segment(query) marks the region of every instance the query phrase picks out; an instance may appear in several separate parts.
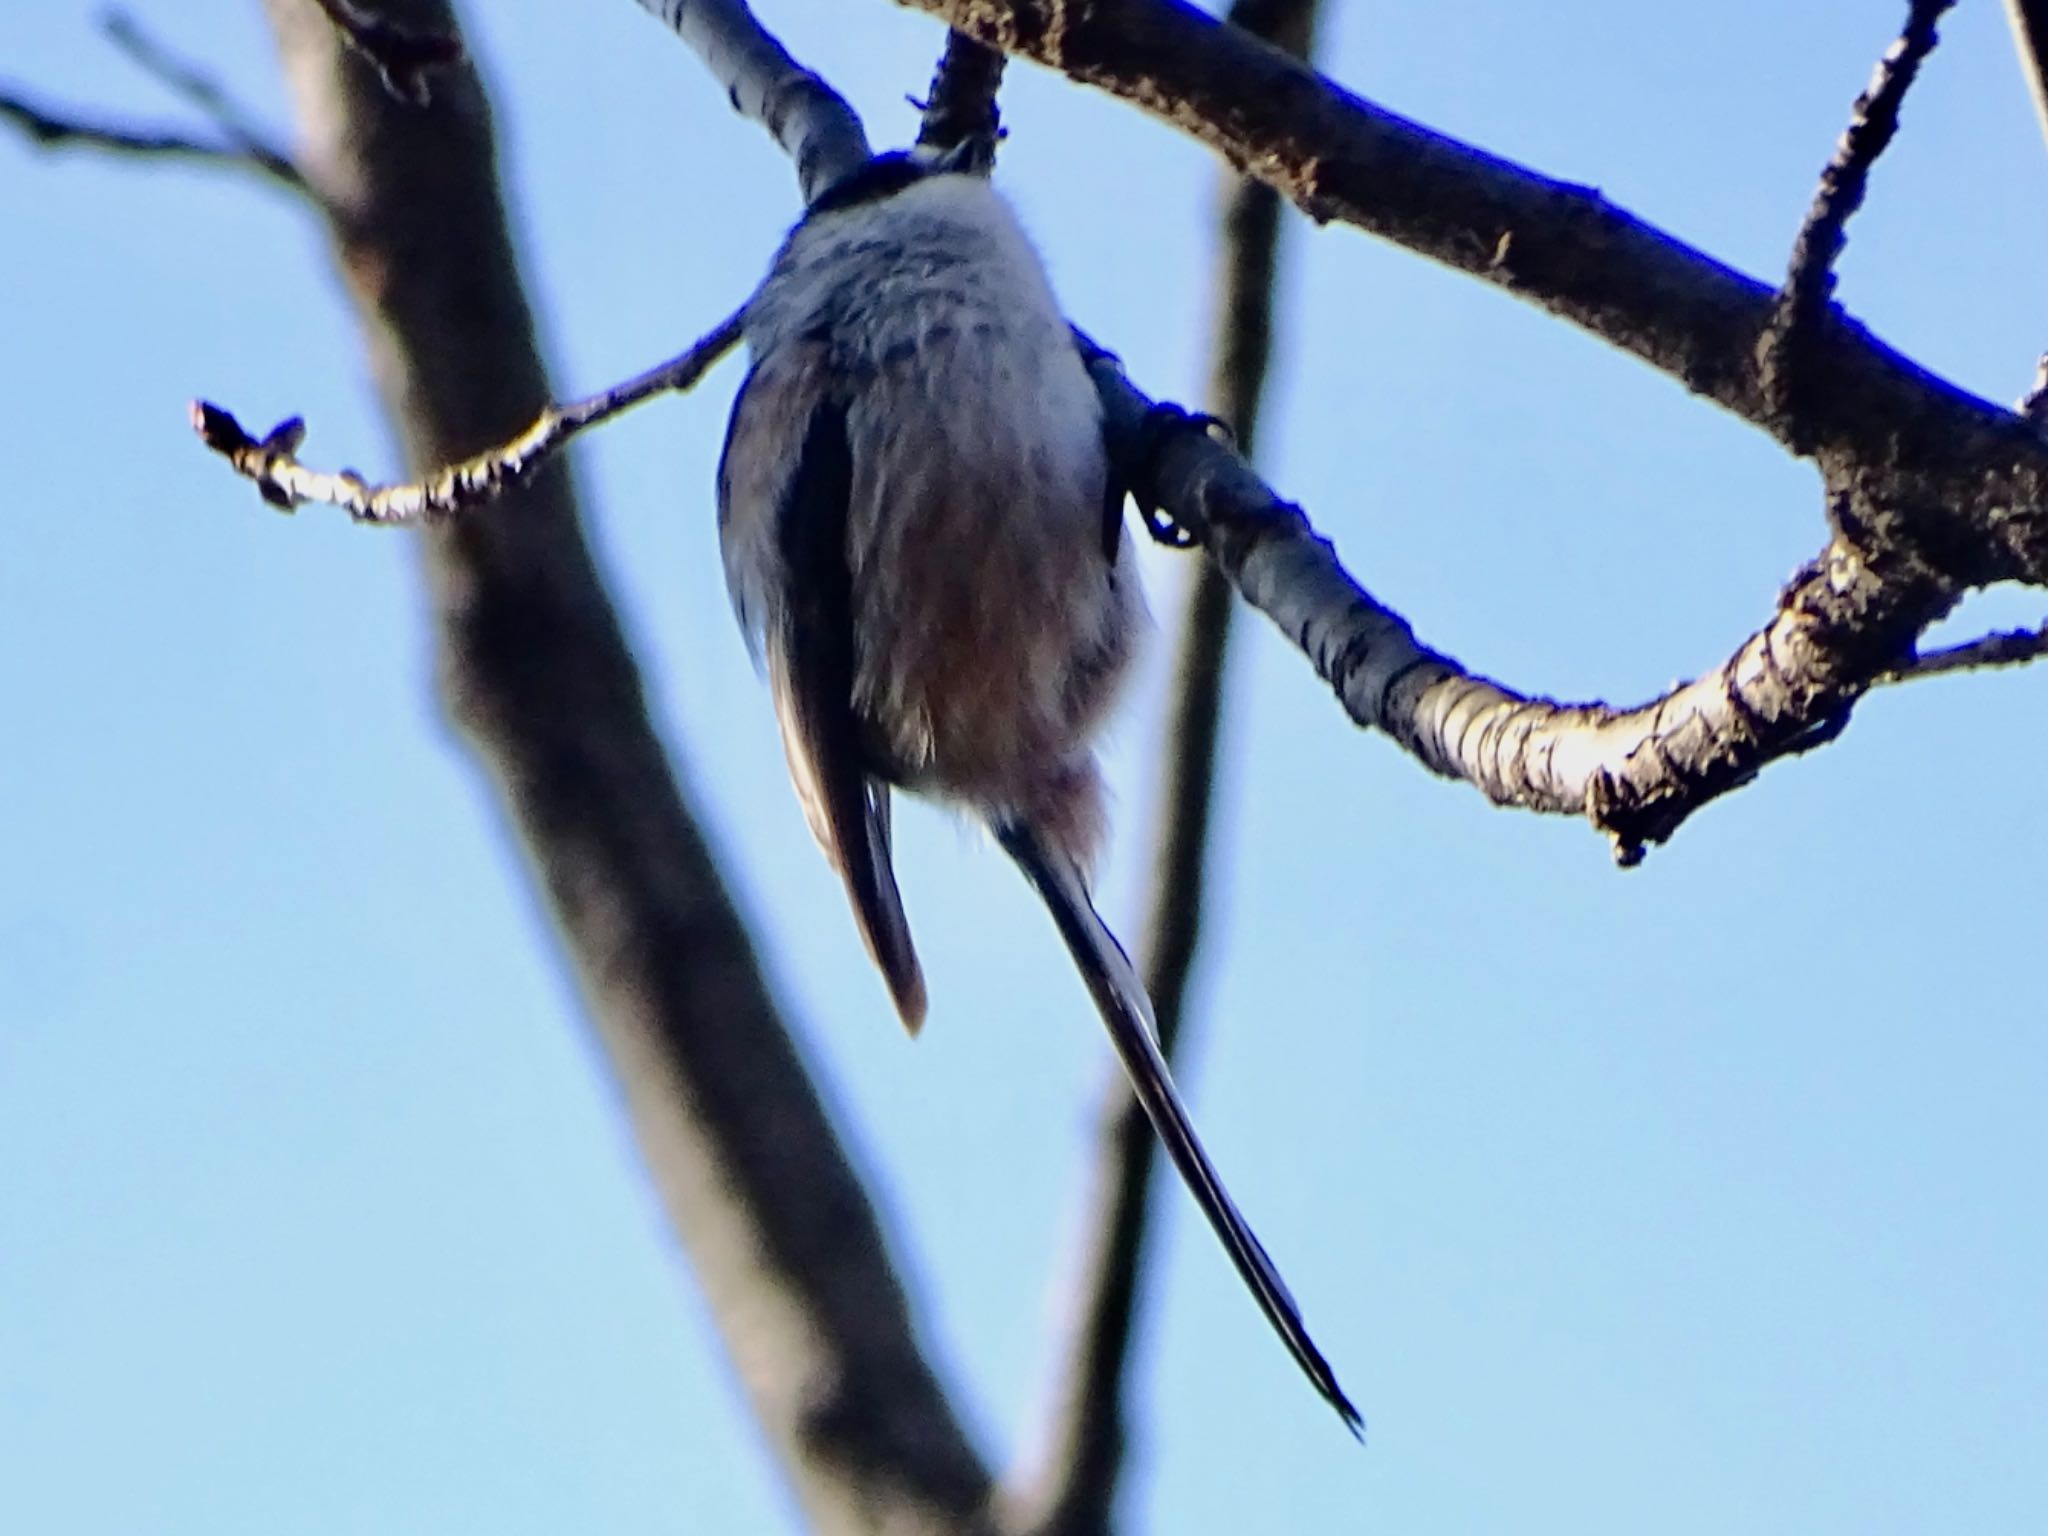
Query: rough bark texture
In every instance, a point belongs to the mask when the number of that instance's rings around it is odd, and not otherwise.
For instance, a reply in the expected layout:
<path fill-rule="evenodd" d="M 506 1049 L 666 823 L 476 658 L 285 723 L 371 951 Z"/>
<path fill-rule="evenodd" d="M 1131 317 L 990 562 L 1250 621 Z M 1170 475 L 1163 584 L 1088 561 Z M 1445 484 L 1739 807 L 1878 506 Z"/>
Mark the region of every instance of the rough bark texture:
<path fill-rule="evenodd" d="M 422 541 L 439 634 L 441 679 L 449 709 L 493 780 L 552 909 L 663 1200 L 699 1274 L 742 1382 L 810 1518 L 821 1531 L 960 1532 L 983 1528 L 990 1481 L 922 1354 L 875 1216 L 764 985 L 750 946 L 648 721 L 637 674 L 579 528 L 570 476 L 560 460 L 492 511 L 430 532 Z M 520 429 L 549 397 L 497 190 L 490 120 L 480 87 L 465 70 L 439 78 L 427 110 L 395 102 L 310 5 L 269 0 L 303 131 L 302 164 L 333 210 L 336 261 L 361 315 L 372 368 L 409 461 L 422 469 L 458 460 Z M 444 5 L 386 6 L 393 19 L 440 31 L 453 26 Z"/>
<path fill-rule="evenodd" d="M 1176 0 L 899 0 L 940 16 L 969 35 L 1127 99 L 1206 144 L 1322 222 L 1343 221 L 1507 289 L 1630 353 L 1789 444 L 1790 436 L 1766 392 L 1755 352 L 1770 323 L 1777 293 L 1609 203 L 1594 189 L 1548 179 L 1371 104 L 1270 45 Z M 1800 424 L 1831 484 L 1863 477 L 1884 505 L 1918 507 L 1931 515 L 1865 530 L 1891 539 L 1959 582 L 2048 581 L 2048 440 L 2001 408 L 1936 377 L 1835 311 L 1814 348 L 1811 419 Z"/>

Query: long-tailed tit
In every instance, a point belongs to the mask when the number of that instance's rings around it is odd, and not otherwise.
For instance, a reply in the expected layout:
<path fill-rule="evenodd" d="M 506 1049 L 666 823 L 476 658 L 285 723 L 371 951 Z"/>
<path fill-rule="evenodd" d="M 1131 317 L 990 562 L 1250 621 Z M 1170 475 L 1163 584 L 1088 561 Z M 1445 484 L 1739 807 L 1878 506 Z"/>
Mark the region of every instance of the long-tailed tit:
<path fill-rule="evenodd" d="M 949 802 L 979 816 L 1040 894 L 1090 990 L 1138 1098 L 1188 1187 L 1267 1316 L 1314 1385 L 1355 1431 L 1361 1426 L 1273 1264 L 1226 1192 L 1169 1077 L 1143 984 L 1089 899 L 1089 877 L 1105 831 L 1104 795 L 1090 743 L 1124 676 L 1146 616 L 1098 398 L 1040 261 L 1009 208 L 976 170 L 973 143 L 947 155 L 881 154 L 818 197 L 786 240 L 745 314 L 751 368 L 734 406 L 718 477 L 721 550 L 739 621 L 765 663 L 794 786 L 815 836 L 844 881 L 862 936 L 908 1028 L 922 1025 L 928 998 L 891 865 L 890 794 L 896 787 Z"/>

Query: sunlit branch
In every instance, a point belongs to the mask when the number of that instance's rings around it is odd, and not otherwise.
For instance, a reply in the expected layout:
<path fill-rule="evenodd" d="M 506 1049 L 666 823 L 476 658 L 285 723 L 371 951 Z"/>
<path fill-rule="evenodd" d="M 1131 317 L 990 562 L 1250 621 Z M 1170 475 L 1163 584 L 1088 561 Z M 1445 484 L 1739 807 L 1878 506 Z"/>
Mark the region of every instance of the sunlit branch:
<path fill-rule="evenodd" d="M 205 402 L 194 402 L 192 424 L 205 445 L 227 458 L 236 472 L 253 481 L 265 500 L 286 511 L 308 502 L 340 506 L 358 523 L 401 525 L 441 519 L 497 499 L 508 489 L 529 479 L 576 435 L 661 393 L 686 391 L 740 340 L 743 311 L 737 311 L 681 355 L 626 382 L 578 402 L 545 408 L 529 428 L 509 441 L 416 480 L 374 487 L 353 470 L 327 472 L 308 469 L 295 456 L 305 437 L 304 423 L 294 416 L 256 439 L 229 412 Z"/>

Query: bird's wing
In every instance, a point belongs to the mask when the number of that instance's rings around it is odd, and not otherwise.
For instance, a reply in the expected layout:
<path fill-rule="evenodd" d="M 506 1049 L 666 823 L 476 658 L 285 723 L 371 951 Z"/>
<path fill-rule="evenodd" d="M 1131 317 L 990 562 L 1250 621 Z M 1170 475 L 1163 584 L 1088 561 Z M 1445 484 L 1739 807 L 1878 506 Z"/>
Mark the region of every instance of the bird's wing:
<path fill-rule="evenodd" d="M 1231 1198 L 1196 1133 L 1161 1053 L 1149 999 L 1125 952 L 1094 909 L 1079 871 L 1070 859 L 1049 848 L 1027 825 L 998 826 L 996 836 L 1045 902 L 1096 1003 L 1136 1095 L 1175 1166 L 1268 1319 L 1313 1385 L 1355 1434 L 1363 1438 L 1363 1421 L 1309 1334 L 1299 1309 L 1272 1261 Z"/>
<path fill-rule="evenodd" d="M 779 602 L 741 602 L 743 623 L 749 607 L 759 607 L 771 691 L 791 775 L 809 825 L 830 862 L 842 876 L 863 939 L 907 1028 L 914 1033 L 923 1023 L 928 999 L 893 872 L 886 786 L 870 779 L 853 704 L 856 657 L 846 531 L 853 472 L 844 409 L 826 398 L 793 399 L 804 369 L 751 377 L 736 405 L 724 465 L 744 459 L 744 435 L 763 430 L 762 416 L 808 405 L 799 452 L 769 496 L 772 528 L 754 531 L 738 525 L 742 488 L 729 468 L 721 467 L 721 519 L 730 568 L 737 539 L 772 538 L 773 547 L 755 552 L 772 560 L 778 573 Z M 734 580 L 736 594 L 750 591 L 744 580 Z"/>

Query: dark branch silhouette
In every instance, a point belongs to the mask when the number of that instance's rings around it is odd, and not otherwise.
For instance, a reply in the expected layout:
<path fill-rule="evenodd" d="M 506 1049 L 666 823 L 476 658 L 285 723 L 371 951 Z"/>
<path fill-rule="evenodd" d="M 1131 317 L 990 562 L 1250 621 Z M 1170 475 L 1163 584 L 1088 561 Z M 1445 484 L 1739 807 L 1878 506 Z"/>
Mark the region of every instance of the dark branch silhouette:
<path fill-rule="evenodd" d="M 1901 107 L 1922 63 L 1938 42 L 1936 24 L 1954 0 L 1912 0 L 1903 33 L 1877 65 L 1872 81 L 1854 103 L 1849 124 L 1823 172 L 1815 198 L 1793 244 L 1787 276 L 1759 346 L 1758 369 L 1767 398 L 1786 421 L 1786 438 L 1797 453 L 1809 451 L 1802 433 L 1804 395 L 1813 386 L 1810 362 L 1835 284 L 1834 268 L 1846 243 L 1846 226 L 1866 197 L 1871 170 L 1897 131 Z"/>

